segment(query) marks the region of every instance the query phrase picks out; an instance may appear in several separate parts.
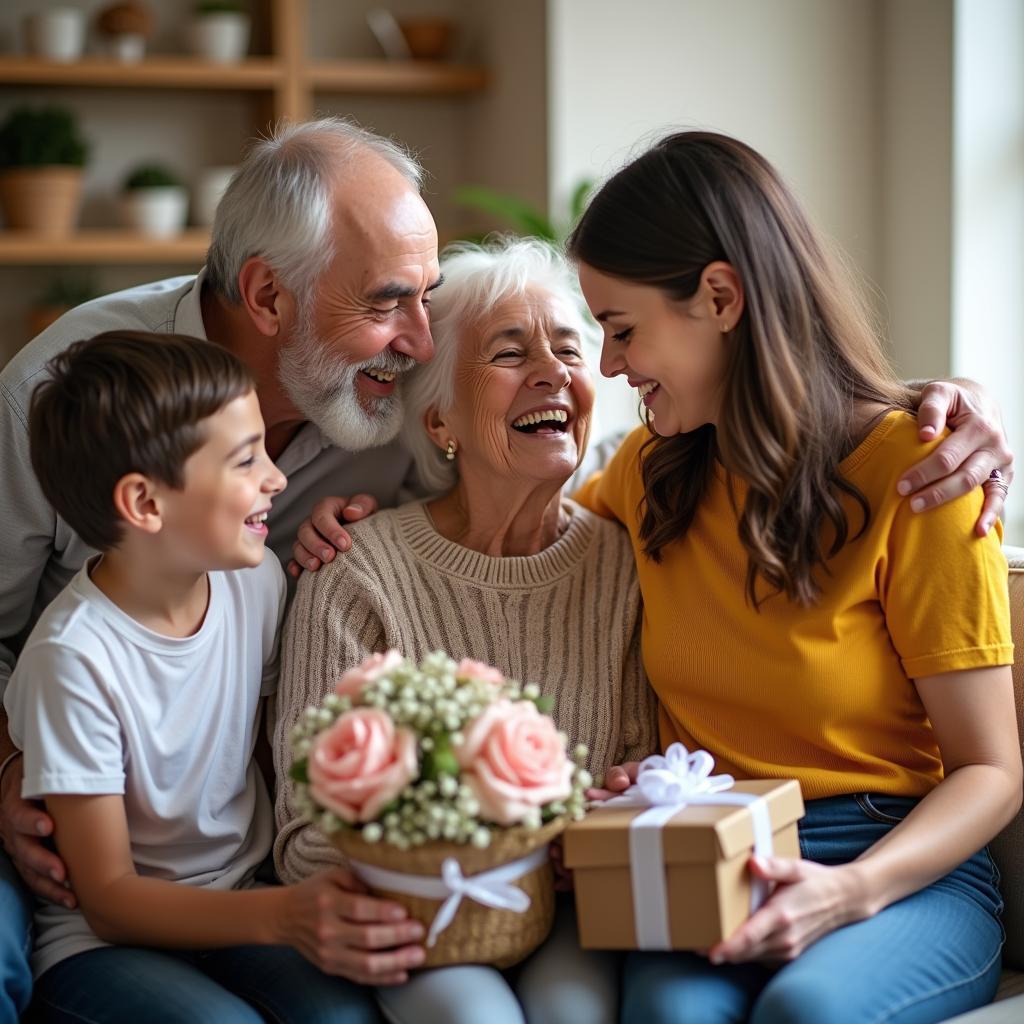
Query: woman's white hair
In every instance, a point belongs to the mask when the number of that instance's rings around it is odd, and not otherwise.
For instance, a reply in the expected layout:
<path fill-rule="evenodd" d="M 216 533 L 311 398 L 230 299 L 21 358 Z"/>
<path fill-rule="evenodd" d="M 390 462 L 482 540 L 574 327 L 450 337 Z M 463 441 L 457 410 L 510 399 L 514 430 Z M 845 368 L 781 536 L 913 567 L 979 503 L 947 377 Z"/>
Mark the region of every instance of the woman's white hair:
<path fill-rule="evenodd" d="M 217 208 L 207 260 L 208 280 L 213 289 L 234 304 L 242 301 L 237 280 L 245 260 L 257 255 L 267 260 L 289 290 L 301 300 L 311 299 L 319 277 L 335 256 L 332 232 L 332 207 L 334 184 L 340 167 L 359 153 L 372 151 L 394 167 L 419 190 L 423 181 L 423 170 L 413 156 L 396 143 L 341 118 L 331 117 L 297 124 L 283 124 L 251 148 L 229 184 Z"/>
<path fill-rule="evenodd" d="M 418 476 L 425 489 L 432 494 L 446 493 L 457 480 L 457 461 L 447 461 L 426 431 L 424 419 L 431 408 L 445 414 L 456 403 L 455 380 L 462 339 L 495 305 L 508 298 L 522 296 L 531 288 L 541 288 L 561 300 L 574 321 L 570 325 L 578 331 L 584 353 L 600 337 L 592 320 L 586 314 L 575 273 L 557 248 L 540 240 L 491 235 L 483 244 L 455 243 L 445 248 L 441 256 L 442 286 L 431 295 L 431 328 L 435 353 L 432 359 L 406 374 L 403 397 L 406 411 L 403 437 L 416 462 Z"/>

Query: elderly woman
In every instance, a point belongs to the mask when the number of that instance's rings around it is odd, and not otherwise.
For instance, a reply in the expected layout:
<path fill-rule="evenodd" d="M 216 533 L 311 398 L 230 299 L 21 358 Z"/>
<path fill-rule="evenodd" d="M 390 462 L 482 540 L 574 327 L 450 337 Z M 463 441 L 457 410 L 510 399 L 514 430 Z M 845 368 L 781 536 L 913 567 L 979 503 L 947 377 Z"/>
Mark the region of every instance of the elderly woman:
<path fill-rule="evenodd" d="M 572 274 L 556 251 L 536 241 L 508 241 L 485 248 L 466 246 L 451 250 L 442 263 L 446 283 L 433 300 L 432 324 L 437 356 L 410 377 L 407 390 L 407 430 L 422 479 L 437 497 L 380 513 L 352 527 L 353 547 L 345 556 L 302 579 L 284 636 L 275 747 L 277 774 L 285 778 L 291 758 L 287 736 L 304 709 L 332 689 L 340 673 L 372 652 L 394 647 L 416 659 L 435 649 L 491 662 L 512 677 L 535 682 L 554 699 L 554 718 L 572 740 L 589 746 L 591 771 L 645 756 L 657 747 L 655 707 L 639 658 L 640 609 L 634 564 L 625 532 L 563 496 L 563 487 L 581 462 L 587 443 L 595 389 L 583 355 L 589 329 Z M 603 1021 L 617 1016 L 616 967 L 609 954 L 585 953 L 577 945 L 571 904 L 564 902 L 551 939 L 517 973 L 515 989 L 495 970 L 475 965 L 426 971 L 403 985 L 377 990 L 390 1019 L 421 1022 L 554 1020 Z M 299 880 L 340 858 L 319 832 L 301 821 L 287 784 L 278 790 L 276 862 L 283 881 Z"/>

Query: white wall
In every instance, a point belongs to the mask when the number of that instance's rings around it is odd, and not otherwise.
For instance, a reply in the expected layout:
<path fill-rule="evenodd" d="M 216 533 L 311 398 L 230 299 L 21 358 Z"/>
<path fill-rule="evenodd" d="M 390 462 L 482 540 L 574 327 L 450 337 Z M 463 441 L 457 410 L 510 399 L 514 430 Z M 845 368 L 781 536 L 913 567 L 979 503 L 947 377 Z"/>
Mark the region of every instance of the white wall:
<path fill-rule="evenodd" d="M 1024 5 L 1018 0 L 955 0 L 953 195 L 952 332 L 951 361 L 954 372 L 986 382 L 1002 405 L 1009 437 L 1024 445 Z M 1024 502 L 1009 501 L 1005 536 L 1009 543 L 1024 544 Z"/>
<path fill-rule="evenodd" d="M 894 357 L 901 373 L 911 379 L 947 375 L 952 372 L 949 342 L 951 333 L 953 92 L 953 0 L 887 0 L 881 4 L 882 101 L 878 113 L 881 131 L 880 192 L 880 256 L 879 281 L 885 292 L 885 305 Z"/>
<path fill-rule="evenodd" d="M 844 0 L 638 0 L 549 0 L 549 112 L 550 189 L 556 206 L 580 176 L 605 177 L 646 144 L 673 127 L 710 127 L 739 137 L 764 153 L 791 182 L 816 221 L 841 244 L 868 276 L 876 279 L 879 263 L 879 167 L 877 4 Z M 636 422 L 636 401 L 621 382 L 603 382 L 599 402 L 606 411 L 600 427 Z"/>

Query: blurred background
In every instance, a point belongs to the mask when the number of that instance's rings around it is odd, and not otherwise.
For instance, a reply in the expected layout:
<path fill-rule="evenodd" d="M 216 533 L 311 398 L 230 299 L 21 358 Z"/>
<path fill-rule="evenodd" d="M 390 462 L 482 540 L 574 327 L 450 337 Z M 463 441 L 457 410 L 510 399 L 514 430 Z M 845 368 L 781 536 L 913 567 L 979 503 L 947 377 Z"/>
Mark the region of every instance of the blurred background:
<path fill-rule="evenodd" d="M 31 337 L 46 316 L 93 295 L 200 268 L 217 190 L 251 137 L 278 118 L 340 113 L 411 145 L 431 173 L 426 195 L 444 242 L 494 228 L 565 231 L 581 182 L 598 181 L 671 127 L 702 127 L 728 132 L 759 148 L 787 177 L 819 225 L 847 252 L 869 290 L 899 370 L 907 378 L 968 375 L 989 386 L 1003 406 L 1011 442 L 1024 443 L 1024 0 L 436 0 L 257 0 L 196 3 L 192 0 L 5 0 L 0 7 L 0 124 L 0 152 L 12 152 L 11 131 L 30 149 L 22 163 L 37 164 L 67 135 L 60 159 L 80 168 L 80 201 L 70 227 L 16 228 L 30 200 L 15 198 L 0 233 L 0 365 Z M 604 382 L 601 430 L 636 422 L 635 401 L 627 389 Z M 1024 542 L 1024 522 L 1011 504 L 1008 540 Z M 24 107 L 57 109 L 49 119 L 9 118 Z M 26 171 L 9 158 L 0 179 Z"/>

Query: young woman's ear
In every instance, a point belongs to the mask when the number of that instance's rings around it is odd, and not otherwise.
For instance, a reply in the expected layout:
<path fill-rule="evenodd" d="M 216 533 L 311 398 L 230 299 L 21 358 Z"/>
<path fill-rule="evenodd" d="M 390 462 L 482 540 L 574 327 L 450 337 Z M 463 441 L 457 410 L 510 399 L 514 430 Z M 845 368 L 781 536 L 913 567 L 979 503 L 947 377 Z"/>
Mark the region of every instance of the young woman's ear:
<path fill-rule="evenodd" d="M 734 268 L 728 262 L 719 260 L 708 264 L 702 273 L 700 287 L 706 299 L 708 313 L 723 333 L 733 330 L 741 317 L 745 306 L 745 300 L 742 282 Z"/>
<path fill-rule="evenodd" d="M 244 263 L 239 273 L 238 283 L 241 296 L 241 303 L 255 328 L 264 336 L 277 337 L 294 321 L 294 304 L 291 293 L 282 285 L 276 272 L 263 258 L 254 255 Z"/>
<path fill-rule="evenodd" d="M 152 535 L 158 533 L 162 527 L 162 512 L 156 491 L 151 480 L 142 474 L 134 472 L 125 475 L 115 483 L 113 495 L 113 504 L 120 519 L 130 527 Z"/>

